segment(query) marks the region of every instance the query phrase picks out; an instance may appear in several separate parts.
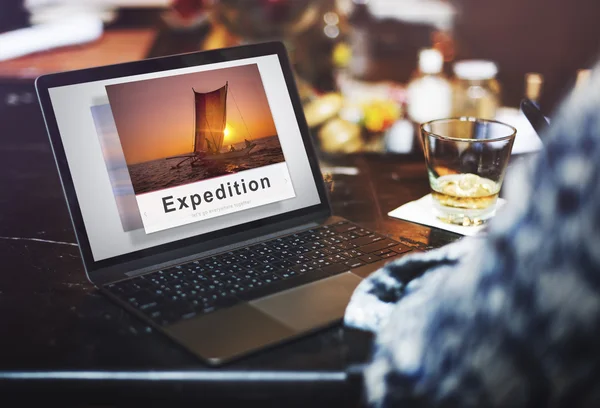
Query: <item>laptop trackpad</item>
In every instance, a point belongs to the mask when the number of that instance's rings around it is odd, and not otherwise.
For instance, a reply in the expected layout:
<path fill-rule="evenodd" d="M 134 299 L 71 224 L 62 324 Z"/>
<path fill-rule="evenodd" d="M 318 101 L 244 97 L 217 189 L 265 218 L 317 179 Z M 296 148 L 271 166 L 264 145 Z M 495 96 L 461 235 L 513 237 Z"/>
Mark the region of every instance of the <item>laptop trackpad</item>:
<path fill-rule="evenodd" d="M 217 364 L 230 360 L 241 355 L 281 341 L 296 334 L 293 330 L 269 317 L 247 304 L 243 304 L 217 311 L 198 318 L 180 322 L 167 328 L 167 332 L 178 341 L 210 363 Z"/>
<path fill-rule="evenodd" d="M 327 325 L 340 320 L 343 316 L 347 305 L 354 290 L 362 280 L 350 272 L 338 275 L 250 302 L 251 305 L 287 326 L 297 331 L 304 331 Z"/>

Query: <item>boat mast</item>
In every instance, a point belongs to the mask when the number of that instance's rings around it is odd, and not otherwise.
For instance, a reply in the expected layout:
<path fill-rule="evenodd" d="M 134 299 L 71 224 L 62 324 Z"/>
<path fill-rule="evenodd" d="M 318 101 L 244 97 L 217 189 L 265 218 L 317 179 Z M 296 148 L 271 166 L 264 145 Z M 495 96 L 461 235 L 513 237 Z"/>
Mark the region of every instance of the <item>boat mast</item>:
<path fill-rule="evenodd" d="M 223 121 L 222 131 L 223 135 L 223 140 L 221 144 L 222 145 L 223 145 L 224 139 L 224 133 L 226 128 L 227 122 L 227 108 L 228 88 L 228 81 L 226 81 L 225 90 L 225 97 Z"/>
<path fill-rule="evenodd" d="M 196 154 L 196 149 L 197 129 L 197 111 L 196 107 L 194 102 L 194 113 L 193 130 L 193 147 L 192 152 Z M 193 92 L 194 96 L 194 101 L 195 103 L 195 95 L 196 93 L 194 88 L 192 87 Z"/>

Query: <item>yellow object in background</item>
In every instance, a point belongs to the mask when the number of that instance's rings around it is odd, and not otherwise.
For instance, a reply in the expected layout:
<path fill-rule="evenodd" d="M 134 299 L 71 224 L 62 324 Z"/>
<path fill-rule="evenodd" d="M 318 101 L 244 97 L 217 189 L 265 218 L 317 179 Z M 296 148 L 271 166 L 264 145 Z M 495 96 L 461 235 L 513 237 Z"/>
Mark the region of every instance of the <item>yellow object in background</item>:
<path fill-rule="evenodd" d="M 336 93 L 330 93 L 319 97 L 305 105 L 304 110 L 308 125 L 311 128 L 318 126 L 337 115 L 342 108 L 344 102 L 342 96 Z"/>
<path fill-rule="evenodd" d="M 374 100 L 367 103 L 363 104 L 362 108 L 363 112 L 363 122 L 366 129 L 371 132 L 381 132 L 392 126 L 392 124 L 400 118 L 401 112 L 400 106 L 394 101 L 390 100 Z"/>
<path fill-rule="evenodd" d="M 329 153 L 351 153 L 360 151 L 363 147 L 363 143 L 362 139 L 360 126 L 354 123 L 338 118 L 331 120 L 325 124 L 318 134 L 322 150 Z"/>
<path fill-rule="evenodd" d="M 541 95 L 543 83 L 544 79 L 542 75 L 538 73 L 527 73 L 525 76 L 525 96 L 532 101 L 538 102 Z"/>
<path fill-rule="evenodd" d="M 341 68 L 346 67 L 349 65 L 352 55 L 351 47 L 346 43 L 338 43 L 335 47 L 333 51 L 333 61 L 336 66 Z"/>

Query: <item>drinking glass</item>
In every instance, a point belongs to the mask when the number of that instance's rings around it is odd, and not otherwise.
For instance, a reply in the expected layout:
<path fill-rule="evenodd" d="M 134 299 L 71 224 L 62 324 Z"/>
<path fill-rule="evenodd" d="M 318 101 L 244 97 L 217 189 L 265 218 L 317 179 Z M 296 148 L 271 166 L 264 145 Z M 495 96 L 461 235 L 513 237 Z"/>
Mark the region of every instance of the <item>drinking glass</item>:
<path fill-rule="evenodd" d="M 500 122 L 468 117 L 462 117 L 430 121 L 421 125 L 421 137 L 436 216 L 444 222 L 466 226 L 481 225 L 494 215 L 498 196 L 509 160 L 516 133 L 516 128 Z"/>

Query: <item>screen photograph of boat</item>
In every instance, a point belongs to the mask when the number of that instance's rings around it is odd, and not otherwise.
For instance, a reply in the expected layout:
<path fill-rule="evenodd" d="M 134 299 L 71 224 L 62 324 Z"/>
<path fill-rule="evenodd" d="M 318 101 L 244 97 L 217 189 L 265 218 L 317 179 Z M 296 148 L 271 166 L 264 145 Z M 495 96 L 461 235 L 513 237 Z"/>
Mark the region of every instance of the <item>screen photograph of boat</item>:
<path fill-rule="evenodd" d="M 236 102 L 234 98 L 232 98 L 244 125 L 247 136 L 244 140 L 244 145 L 238 148 L 231 144 L 227 150 L 223 152 L 223 145 L 226 136 L 230 136 L 231 130 L 227 123 L 227 101 L 229 84 L 227 83 L 222 87 L 212 92 L 202 93 L 193 90 L 194 96 L 195 127 L 193 150 L 192 154 L 170 157 L 166 159 L 182 159 L 173 168 L 177 168 L 189 161 L 190 165 L 194 167 L 199 167 L 212 160 L 222 160 L 239 158 L 249 155 L 256 144 L 251 142 L 252 137 Z"/>
<path fill-rule="evenodd" d="M 235 67 L 106 86 L 111 112 L 122 149 L 114 149 L 125 161 L 133 189 L 136 195 L 235 173 L 285 161 L 285 160 L 257 64 L 250 64 Z"/>

